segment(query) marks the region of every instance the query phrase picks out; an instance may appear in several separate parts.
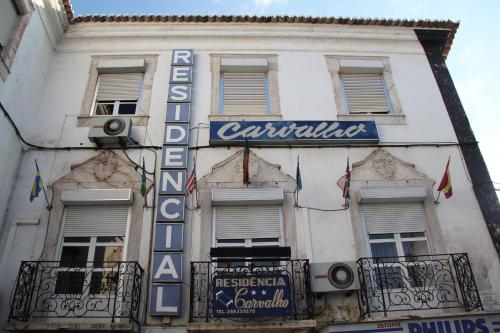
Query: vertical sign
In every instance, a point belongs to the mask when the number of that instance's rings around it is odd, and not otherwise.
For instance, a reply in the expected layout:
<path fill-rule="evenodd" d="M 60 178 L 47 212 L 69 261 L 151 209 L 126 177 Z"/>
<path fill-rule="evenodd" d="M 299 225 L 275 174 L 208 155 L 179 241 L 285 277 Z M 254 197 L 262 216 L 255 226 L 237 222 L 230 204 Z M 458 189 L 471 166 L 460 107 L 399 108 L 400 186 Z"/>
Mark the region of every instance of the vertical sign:
<path fill-rule="evenodd" d="M 152 285 L 151 289 L 150 310 L 150 315 L 175 316 L 180 315 L 181 304 L 183 249 L 183 243 L 185 208 L 185 188 L 187 169 L 189 130 L 191 103 L 194 55 L 192 50 L 177 49 L 173 51 L 172 56 L 169 83 L 161 164 L 161 173 L 157 204 L 152 273 Z"/>

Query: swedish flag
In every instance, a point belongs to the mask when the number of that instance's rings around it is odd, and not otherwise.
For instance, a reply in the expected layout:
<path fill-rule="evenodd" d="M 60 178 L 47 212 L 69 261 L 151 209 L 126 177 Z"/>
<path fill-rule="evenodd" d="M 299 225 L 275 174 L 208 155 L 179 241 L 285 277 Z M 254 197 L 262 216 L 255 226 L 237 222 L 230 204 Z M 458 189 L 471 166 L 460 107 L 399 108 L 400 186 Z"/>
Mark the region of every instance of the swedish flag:
<path fill-rule="evenodd" d="M 32 202 L 35 198 L 39 196 L 39 194 L 42 189 L 42 180 L 38 166 L 36 161 L 35 159 L 36 172 L 35 176 L 30 195 L 30 202 Z"/>

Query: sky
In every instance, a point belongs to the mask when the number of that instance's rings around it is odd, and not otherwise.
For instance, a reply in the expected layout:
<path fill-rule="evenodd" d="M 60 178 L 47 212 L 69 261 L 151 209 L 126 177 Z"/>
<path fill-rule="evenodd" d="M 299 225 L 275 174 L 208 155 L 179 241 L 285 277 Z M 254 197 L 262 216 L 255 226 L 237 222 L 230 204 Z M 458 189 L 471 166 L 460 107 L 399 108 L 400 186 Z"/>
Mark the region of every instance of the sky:
<path fill-rule="evenodd" d="M 447 64 L 481 150 L 488 166 L 495 188 L 500 188 L 500 128 L 500 108 L 496 100 L 500 93 L 500 89 L 496 84 L 500 74 L 500 63 L 497 59 L 500 52 L 500 1 L 495 0 L 361 0 L 71 0 L 75 15 L 96 14 L 145 14 L 182 15 L 187 14 L 210 15 L 279 15 L 387 18 L 446 20 L 460 21 L 460 25 L 447 60 Z"/>

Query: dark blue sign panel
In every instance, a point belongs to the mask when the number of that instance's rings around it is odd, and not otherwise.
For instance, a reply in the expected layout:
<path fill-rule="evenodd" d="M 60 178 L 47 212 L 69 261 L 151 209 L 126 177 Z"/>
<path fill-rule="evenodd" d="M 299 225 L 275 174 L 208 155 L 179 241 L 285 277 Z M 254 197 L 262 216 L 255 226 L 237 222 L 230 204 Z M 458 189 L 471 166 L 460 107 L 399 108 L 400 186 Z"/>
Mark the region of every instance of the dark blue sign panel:
<path fill-rule="evenodd" d="M 153 268 L 152 272 L 153 278 L 153 282 L 177 282 L 182 281 L 182 253 L 166 253 L 154 252 L 153 259 Z"/>
<path fill-rule="evenodd" d="M 290 315 L 291 308 L 290 289 L 290 283 L 288 275 L 226 275 L 224 276 L 215 276 L 213 279 L 213 313 L 214 317 L 235 317 L 278 316 L 286 316 Z"/>
<path fill-rule="evenodd" d="M 151 296 L 150 305 L 150 315 L 180 315 L 181 293 L 182 284 L 152 284 Z"/>
<path fill-rule="evenodd" d="M 256 143 L 266 145 L 322 144 L 329 145 L 348 143 L 377 143 L 379 140 L 377 129 L 374 121 L 212 121 L 210 124 L 210 144 L 219 145 L 241 144 L 247 138 L 250 143 Z"/>
<path fill-rule="evenodd" d="M 161 251 L 182 251 L 183 247 L 183 223 L 157 223 L 155 231 L 155 236 L 154 249 L 156 252 Z"/>

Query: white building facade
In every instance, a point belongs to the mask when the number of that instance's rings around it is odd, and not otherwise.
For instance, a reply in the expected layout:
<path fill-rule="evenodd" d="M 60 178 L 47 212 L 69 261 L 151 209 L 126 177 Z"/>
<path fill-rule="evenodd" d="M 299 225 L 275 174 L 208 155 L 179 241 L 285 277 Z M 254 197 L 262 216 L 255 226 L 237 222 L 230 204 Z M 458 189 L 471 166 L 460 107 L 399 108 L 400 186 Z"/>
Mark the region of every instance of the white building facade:
<path fill-rule="evenodd" d="M 459 24 L 447 21 L 423 22 L 286 17 L 94 16 L 72 18 L 69 2 L 29 1 L 29 12 L 19 12 L 19 2 L 12 1 L 25 28 L 2 76 L 0 95 L 5 117 L 1 123 L 4 142 L 2 156 L 3 188 L 10 188 L 2 196 L 1 272 L 0 297 L 3 330 L 12 331 L 78 330 L 89 331 L 214 331 L 425 332 L 448 333 L 497 332 L 500 328 L 500 267 L 498 253 L 499 203 L 444 62 Z M 447 199 L 436 191 L 448 161 L 454 195 Z M 46 191 L 29 201 L 37 162 Z M 349 197 L 342 196 L 347 169 L 350 176 Z M 195 169 L 196 185 L 188 179 Z"/>

